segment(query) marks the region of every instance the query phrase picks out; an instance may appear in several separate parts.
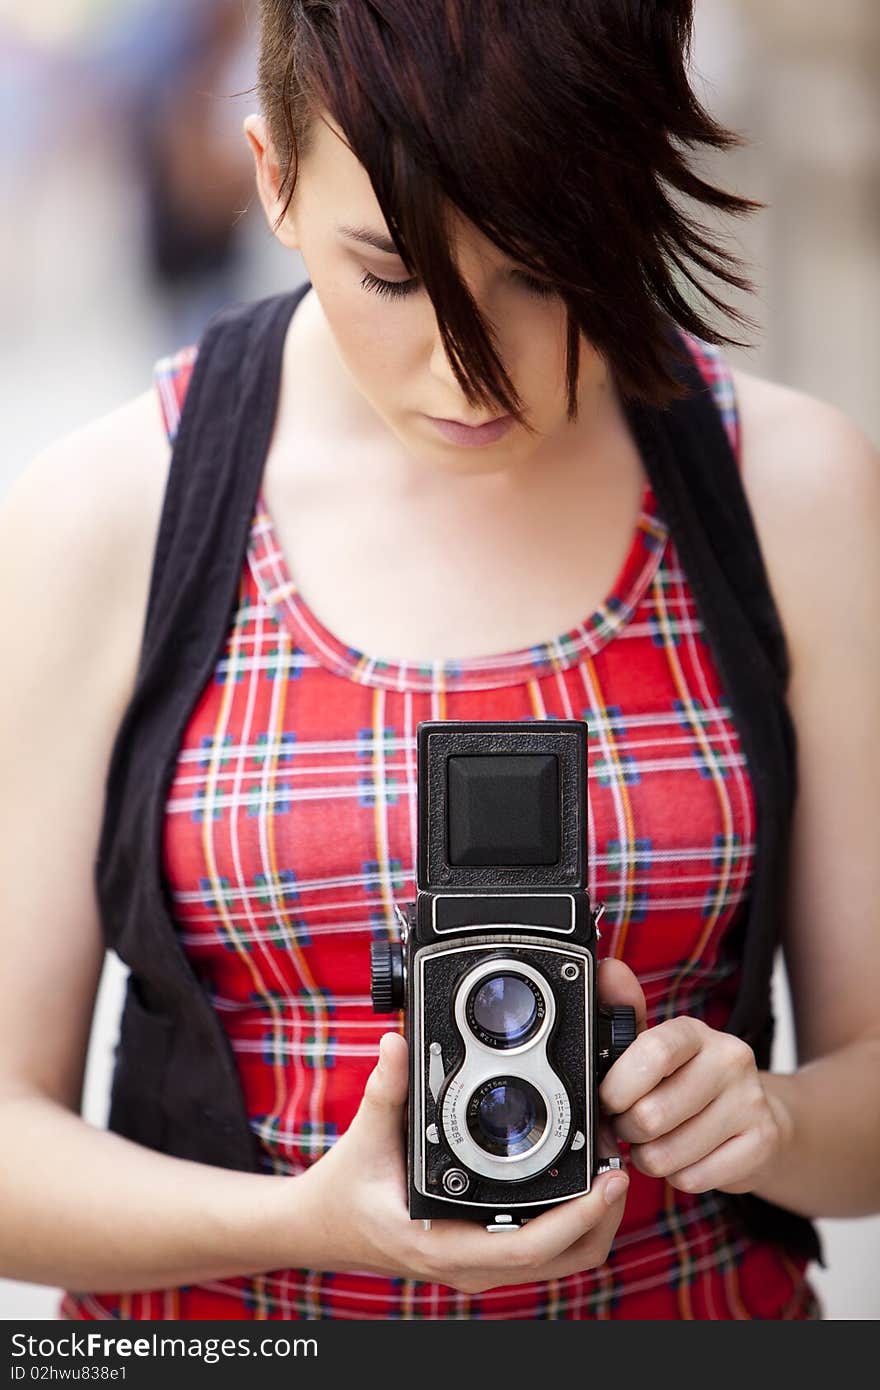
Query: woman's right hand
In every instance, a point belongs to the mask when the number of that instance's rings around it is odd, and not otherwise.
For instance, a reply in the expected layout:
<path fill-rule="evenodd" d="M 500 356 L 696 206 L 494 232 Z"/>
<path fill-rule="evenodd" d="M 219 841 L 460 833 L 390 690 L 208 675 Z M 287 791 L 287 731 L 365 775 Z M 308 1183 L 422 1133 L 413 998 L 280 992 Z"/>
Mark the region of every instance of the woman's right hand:
<path fill-rule="evenodd" d="M 408 1215 L 404 1150 L 404 1111 L 408 1081 L 408 1045 L 399 1033 L 386 1033 L 381 1040 L 379 1061 L 368 1078 L 361 1104 L 349 1128 L 326 1153 L 292 1182 L 288 1207 L 297 1230 L 296 1255 L 286 1264 L 326 1271 L 356 1270 L 443 1284 L 469 1294 L 503 1286 L 557 1278 L 604 1264 L 623 1214 L 628 1177 L 620 1170 L 600 1175 L 587 1195 L 560 1203 L 511 1233 L 491 1233 L 473 1221 L 435 1220 L 430 1231 Z"/>

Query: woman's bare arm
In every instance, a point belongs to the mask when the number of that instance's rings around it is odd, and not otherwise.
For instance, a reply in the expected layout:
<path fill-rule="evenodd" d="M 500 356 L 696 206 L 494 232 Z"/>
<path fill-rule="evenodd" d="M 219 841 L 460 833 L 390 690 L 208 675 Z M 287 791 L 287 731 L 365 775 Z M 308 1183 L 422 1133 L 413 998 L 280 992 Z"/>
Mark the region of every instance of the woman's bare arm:
<path fill-rule="evenodd" d="M 303 1235 L 298 1231 L 296 1189 L 300 1178 L 242 1173 L 159 1154 L 114 1133 L 96 1128 L 48 1097 L 29 1091 L 0 1099 L 0 1277 L 79 1290 L 143 1291 L 267 1271 L 291 1261 Z"/>
<path fill-rule="evenodd" d="M 0 645 L 5 656 L 0 698 L 0 974 L 4 1004 L 0 1021 L 0 1276 L 81 1288 L 140 1289 L 268 1267 L 269 1198 L 283 1179 L 222 1170 L 161 1155 L 84 1122 L 79 1115 L 85 1060 L 105 949 L 92 878 L 110 750 L 133 683 L 169 453 L 154 393 L 148 393 L 43 451 L 0 501 Z"/>
<path fill-rule="evenodd" d="M 789 702 L 798 738 L 799 787 L 793 827 L 788 909 L 782 944 L 792 996 L 799 1066 L 793 1074 L 762 1074 L 766 1089 L 778 1105 L 787 1141 L 753 1191 L 807 1216 L 854 1216 L 880 1211 L 880 854 L 878 850 L 878 788 L 880 784 L 880 456 L 862 431 L 826 402 L 761 382 L 761 404 L 753 408 L 754 391 L 740 389 L 749 494 L 793 660 Z"/>

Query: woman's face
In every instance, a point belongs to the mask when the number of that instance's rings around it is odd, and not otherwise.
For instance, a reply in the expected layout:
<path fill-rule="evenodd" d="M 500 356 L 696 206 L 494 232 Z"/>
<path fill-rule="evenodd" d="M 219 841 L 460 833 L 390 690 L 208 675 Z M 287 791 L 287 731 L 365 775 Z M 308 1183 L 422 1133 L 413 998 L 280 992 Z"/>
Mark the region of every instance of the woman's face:
<path fill-rule="evenodd" d="M 565 380 L 566 311 L 562 299 L 537 293 L 524 269 L 513 264 L 470 223 L 459 217 L 453 249 L 461 274 L 488 324 L 495 329 L 497 350 L 537 433 L 532 437 L 515 422 L 500 440 L 473 448 L 448 440 L 427 416 L 477 425 L 499 416 L 501 409 L 473 408 L 467 403 L 445 353 L 431 299 L 417 281 L 411 292 L 393 298 L 393 291 L 376 292 L 376 280 L 403 287 L 409 278 L 400 257 L 356 237 L 358 231 L 390 242 L 388 229 L 366 172 L 329 116 L 317 122 L 314 148 L 300 167 L 296 191 L 286 219 L 276 234 L 284 246 L 299 250 L 338 350 L 358 391 L 411 455 L 437 469 L 470 475 L 502 472 L 581 437 L 593 417 L 594 397 L 606 377 L 603 362 L 585 339 L 581 340 L 579 419 L 574 425 L 567 420 Z M 260 196 L 271 226 L 280 212 L 278 163 L 263 118 L 251 115 L 244 124 L 255 158 Z"/>

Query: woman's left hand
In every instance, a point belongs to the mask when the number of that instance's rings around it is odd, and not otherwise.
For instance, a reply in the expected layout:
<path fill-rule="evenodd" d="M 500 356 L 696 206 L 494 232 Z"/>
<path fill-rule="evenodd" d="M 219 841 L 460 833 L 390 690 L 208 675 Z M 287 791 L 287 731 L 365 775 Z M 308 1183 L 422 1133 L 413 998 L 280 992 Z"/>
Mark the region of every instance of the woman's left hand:
<path fill-rule="evenodd" d="M 776 1160 L 784 1144 L 787 1127 L 781 1101 L 767 1091 L 751 1047 L 733 1035 L 714 1030 L 697 1018 L 681 1015 L 640 1032 L 628 1049 L 612 1066 L 599 1088 L 600 1102 L 610 1118 L 615 1138 L 631 1143 L 630 1158 L 635 1167 L 649 1176 L 666 1178 L 673 1187 L 692 1194 L 714 1188 L 735 1194 L 752 1190 L 761 1172 Z"/>

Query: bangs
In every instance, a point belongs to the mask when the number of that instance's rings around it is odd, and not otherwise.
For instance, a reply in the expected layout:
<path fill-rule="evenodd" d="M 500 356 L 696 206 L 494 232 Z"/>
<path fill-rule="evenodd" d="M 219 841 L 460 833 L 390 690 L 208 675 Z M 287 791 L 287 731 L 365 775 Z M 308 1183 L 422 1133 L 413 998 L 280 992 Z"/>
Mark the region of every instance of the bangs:
<path fill-rule="evenodd" d="M 566 308 L 566 384 L 569 418 L 577 417 L 580 336 L 604 358 L 622 396 L 664 405 L 684 394 L 672 362 L 687 357 L 673 324 L 710 342 L 750 346 L 715 330 L 695 305 L 695 291 L 738 324 L 754 329 L 754 322 L 704 287 L 697 274 L 704 271 L 748 294 L 752 289 L 737 258 L 676 200 L 676 193 L 736 216 L 764 206 L 708 184 L 689 168 L 685 152 L 702 143 L 722 150 L 744 141 L 717 125 L 692 94 L 685 69 L 691 38 L 692 5 L 681 0 L 658 7 L 639 0 L 583 0 L 542 6 L 522 0 L 355 0 L 293 5 L 263 0 L 264 37 L 260 88 L 273 137 L 280 135 L 290 197 L 295 186 L 298 139 L 323 108 L 333 118 L 368 175 L 400 258 L 429 294 L 452 369 L 470 406 L 506 410 L 530 429 L 493 337 L 455 263 L 454 220 L 464 218 L 518 267 L 549 282 Z M 273 85 L 271 54 L 285 56 L 280 117 L 277 74 Z"/>

